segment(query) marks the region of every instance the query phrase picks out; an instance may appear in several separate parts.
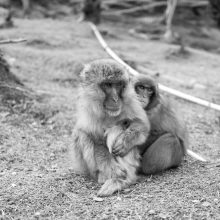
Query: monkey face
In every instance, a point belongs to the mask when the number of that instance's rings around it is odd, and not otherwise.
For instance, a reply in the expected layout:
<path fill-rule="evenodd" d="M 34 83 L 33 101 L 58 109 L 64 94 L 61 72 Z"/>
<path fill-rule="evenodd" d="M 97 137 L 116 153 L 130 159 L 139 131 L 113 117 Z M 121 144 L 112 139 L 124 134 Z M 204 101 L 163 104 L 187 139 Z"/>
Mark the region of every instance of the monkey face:
<path fill-rule="evenodd" d="M 92 103 L 95 103 L 96 107 L 99 106 L 104 110 L 103 112 L 112 117 L 120 116 L 122 109 L 124 100 L 123 99 L 124 94 L 126 89 L 129 82 L 129 76 L 126 70 L 119 64 L 113 60 L 109 59 L 103 59 L 101 60 L 97 60 L 92 62 L 85 66 L 84 70 L 81 73 L 82 84 L 84 88 L 87 92 L 90 99 L 94 99 Z"/>
<path fill-rule="evenodd" d="M 123 103 L 123 94 L 126 86 L 126 82 L 122 80 L 105 80 L 99 84 L 101 89 L 105 94 L 105 98 L 103 104 L 104 109 L 105 109 L 107 114 L 114 117 L 118 116 L 121 112 Z"/>
<path fill-rule="evenodd" d="M 140 76 L 136 81 L 134 87 L 135 87 L 135 91 L 137 94 L 139 101 L 141 102 L 142 106 L 145 110 L 149 110 L 157 105 L 159 100 L 159 97 L 157 85 L 152 78 L 151 78 L 147 76 Z"/>
<path fill-rule="evenodd" d="M 152 88 L 147 85 L 143 85 L 143 83 L 139 84 L 137 83 L 135 86 L 135 90 L 138 96 L 138 98 L 141 103 L 143 108 L 145 108 L 149 104 L 151 96 L 152 96 L 153 92 Z"/>

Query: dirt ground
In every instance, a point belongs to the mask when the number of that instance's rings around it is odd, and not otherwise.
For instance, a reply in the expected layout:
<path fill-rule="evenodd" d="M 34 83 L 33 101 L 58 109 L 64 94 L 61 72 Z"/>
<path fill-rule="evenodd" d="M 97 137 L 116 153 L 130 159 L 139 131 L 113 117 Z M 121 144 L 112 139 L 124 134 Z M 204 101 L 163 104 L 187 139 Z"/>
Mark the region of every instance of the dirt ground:
<path fill-rule="evenodd" d="M 27 88 L 32 98 L 24 102 L 1 104 L 0 109 L 0 219 L 126 219 L 220 219 L 220 167 L 196 161 L 187 156 L 181 167 L 158 175 L 143 177 L 140 182 L 126 190 L 101 201 L 93 200 L 100 185 L 84 177 L 72 173 L 71 166 L 72 162 L 68 156 L 68 148 L 72 145 L 71 138 L 74 122 L 77 75 L 82 63 L 98 58 L 108 57 L 96 40 L 86 23 L 77 23 L 74 18 L 69 17 L 61 21 L 49 19 L 15 19 L 16 28 L 1 31 L 1 38 L 27 38 L 29 42 L 0 46 L 8 60 L 12 61 L 11 70 Z M 138 38 L 129 34 L 130 25 L 116 24 L 109 22 L 100 26 L 100 30 L 105 31 L 105 37 L 110 46 L 124 59 L 130 62 L 138 69 L 145 67 L 160 72 L 159 82 L 193 95 L 212 101 L 213 94 L 218 94 L 220 78 L 220 56 L 206 52 L 198 53 L 191 50 L 187 56 L 178 55 L 177 46 L 172 46 L 164 43 Z M 217 161 L 220 157 L 220 113 L 170 96 L 170 98 L 178 108 L 186 122 L 190 133 L 190 148 L 212 161 Z"/>

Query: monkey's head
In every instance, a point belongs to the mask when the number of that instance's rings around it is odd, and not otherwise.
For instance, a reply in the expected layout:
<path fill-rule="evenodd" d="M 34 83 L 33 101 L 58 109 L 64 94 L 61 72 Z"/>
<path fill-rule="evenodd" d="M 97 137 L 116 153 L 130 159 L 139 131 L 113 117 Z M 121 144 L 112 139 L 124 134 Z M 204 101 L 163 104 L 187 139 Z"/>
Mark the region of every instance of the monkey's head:
<path fill-rule="evenodd" d="M 156 82 L 150 77 L 145 75 L 140 75 L 134 78 L 134 85 L 135 91 L 137 94 L 138 98 L 141 103 L 143 108 L 147 111 L 155 107 L 159 102 L 159 97 L 158 86 Z"/>
<path fill-rule="evenodd" d="M 106 114 L 111 117 L 115 117 L 121 114 L 123 106 L 124 99 L 124 95 L 127 89 L 129 82 L 129 76 L 127 72 L 121 65 L 114 61 L 110 59 L 102 59 L 100 60 L 94 61 L 86 65 L 80 75 L 82 82 L 82 87 L 87 96 L 87 100 L 91 102 L 91 109 L 93 104 L 94 111 L 104 112 Z"/>

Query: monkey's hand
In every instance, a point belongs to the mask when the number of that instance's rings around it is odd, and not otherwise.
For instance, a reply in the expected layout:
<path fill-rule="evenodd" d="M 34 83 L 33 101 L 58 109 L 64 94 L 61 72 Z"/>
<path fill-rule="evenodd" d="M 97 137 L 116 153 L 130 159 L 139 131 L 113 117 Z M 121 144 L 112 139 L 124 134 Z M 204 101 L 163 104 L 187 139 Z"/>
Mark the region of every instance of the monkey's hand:
<path fill-rule="evenodd" d="M 123 190 L 121 189 L 125 188 L 124 184 L 121 180 L 121 183 L 119 180 L 115 179 L 110 179 L 106 181 L 101 188 L 98 193 L 98 196 L 103 197 L 109 196 L 118 191 Z"/>
<path fill-rule="evenodd" d="M 120 126 L 124 129 L 121 130 L 124 132 L 121 132 L 116 136 L 114 141 L 112 145 L 112 153 L 117 156 L 124 156 L 134 147 L 143 144 L 146 140 L 148 136 L 149 130 L 149 126 L 146 126 L 141 120 L 137 119 L 131 121 L 127 127 L 124 127 L 124 123 L 126 122 L 122 121 L 123 124 Z"/>
<path fill-rule="evenodd" d="M 127 180 L 128 175 L 126 170 L 113 158 L 112 163 L 110 164 L 112 172 L 112 177 L 106 180 L 101 188 L 98 193 L 98 196 L 107 196 L 111 195 L 115 192 L 120 190 L 124 188 L 131 183 L 130 179 Z"/>
<path fill-rule="evenodd" d="M 114 126 L 110 128 L 105 132 L 106 138 L 106 142 L 109 152 L 112 153 L 112 151 L 117 140 L 120 135 L 124 132 L 121 126 L 117 125 Z"/>
<path fill-rule="evenodd" d="M 129 135 L 133 135 L 135 134 L 130 134 L 127 132 L 123 133 L 121 133 L 115 140 L 114 144 L 112 148 L 112 152 L 115 156 L 119 156 L 122 157 L 126 155 L 132 148 L 133 147 L 131 143 L 129 143 L 130 138 Z"/>

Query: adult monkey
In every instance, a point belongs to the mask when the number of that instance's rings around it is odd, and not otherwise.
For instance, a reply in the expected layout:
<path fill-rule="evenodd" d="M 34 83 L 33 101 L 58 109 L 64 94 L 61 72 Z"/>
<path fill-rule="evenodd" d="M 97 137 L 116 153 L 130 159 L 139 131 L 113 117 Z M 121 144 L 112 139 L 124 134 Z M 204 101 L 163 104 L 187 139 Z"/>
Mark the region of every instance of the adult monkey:
<path fill-rule="evenodd" d="M 139 145 L 145 142 L 150 129 L 149 121 L 138 99 L 126 70 L 116 62 L 112 60 L 103 59 L 92 62 L 85 66 L 83 70 L 80 74 L 80 83 L 78 97 L 76 117 L 77 121 L 75 126 L 72 153 L 74 159 L 75 171 L 89 175 L 93 178 L 104 184 L 98 194 L 102 196 L 109 195 L 124 188 L 136 180 L 136 170 L 139 165 L 139 152 L 135 151 L 135 146 Z M 126 149 L 130 149 L 130 152 L 123 158 L 119 158 L 112 155 L 109 151 L 106 145 L 106 134 L 107 140 L 111 140 L 111 136 L 109 132 L 118 122 L 122 122 L 121 127 L 116 134 L 120 134 L 120 139 L 123 143 Z M 127 126 L 127 121 L 129 121 L 129 129 Z"/>
<path fill-rule="evenodd" d="M 146 142 L 139 146 L 140 151 L 142 155 L 142 169 L 143 173 L 148 174 L 153 174 L 164 171 L 166 169 L 179 166 L 186 152 L 186 148 L 188 144 L 188 137 L 187 132 L 185 126 L 181 120 L 177 117 L 176 113 L 172 108 L 170 104 L 167 99 L 160 94 L 157 85 L 153 79 L 147 76 L 143 75 L 134 76 L 134 80 L 133 84 L 139 100 L 141 103 L 150 121 L 151 127 L 150 133 L 148 138 Z M 130 149 L 127 149 L 125 145 L 121 144 L 113 145 L 112 150 L 113 154 L 120 156 L 125 156 Z M 116 143 L 121 143 L 120 136 L 115 137 Z"/>

